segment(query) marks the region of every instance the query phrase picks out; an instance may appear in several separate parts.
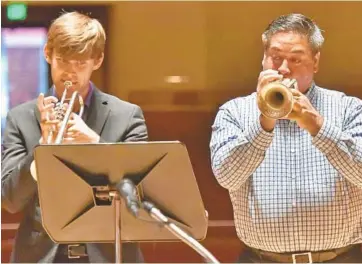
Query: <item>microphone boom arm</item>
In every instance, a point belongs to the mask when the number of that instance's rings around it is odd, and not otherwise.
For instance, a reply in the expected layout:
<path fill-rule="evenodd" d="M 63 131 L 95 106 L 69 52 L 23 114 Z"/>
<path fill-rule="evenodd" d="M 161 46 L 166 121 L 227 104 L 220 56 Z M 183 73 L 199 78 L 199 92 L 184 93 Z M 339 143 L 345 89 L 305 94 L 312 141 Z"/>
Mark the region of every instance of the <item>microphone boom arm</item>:
<path fill-rule="evenodd" d="M 195 250 L 197 252 L 209 263 L 220 263 L 211 253 L 196 240 L 175 224 L 169 221 L 169 219 L 158 209 L 150 202 L 146 201 L 143 201 L 142 206 L 149 214 L 151 217 L 160 223 L 173 234 Z"/>
<path fill-rule="evenodd" d="M 117 185 L 117 189 L 120 195 L 126 202 L 126 206 L 128 210 L 134 217 L 139 218 L 138 213 L 139 209 L 142 208 L 155 220 L 160 223 L 173 234 L 185 243 L 191 247 L 197 252 L 209 263 L 220 263 L 206 248 L 201 245 L 198 241 L 188 234 L 178 226 L 170 221 L 154 204 L 148 201 L 144 200 L 140 203 L 137 199 L 137 192 L 135 184 L 129 179 L 125 178 Z"/>

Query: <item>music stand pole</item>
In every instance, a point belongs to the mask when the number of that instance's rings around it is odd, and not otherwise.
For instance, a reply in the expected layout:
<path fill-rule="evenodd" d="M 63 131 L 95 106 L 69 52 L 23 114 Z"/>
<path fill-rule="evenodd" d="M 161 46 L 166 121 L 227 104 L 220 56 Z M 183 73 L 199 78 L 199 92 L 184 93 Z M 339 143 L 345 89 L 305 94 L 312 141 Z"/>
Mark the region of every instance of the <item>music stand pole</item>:
<path fill-rule="evenodd" d="M 98 198 L 102 198 L 106 200 L 108 199 L 111 200 L 113 199 L 115 208 L 115 263 L 121 263 L 122 257 L 121 236 L 121 228 L 120 223 L 121 217 L 120 219 L 121 201 L 121 197 L 118 191 L 106 191 L 102 190 L 95 193 Z"/>
<path fill-rule="evenodd" d="M 115 246 L 115 259 L 116 263 L 121 263 L 122 256 L 121 241 L 121 234 L 120 229 L 121 231 L 120 222 L 120 216 L 121 198 L 118 192 L 116 191 L 111 191 L 110 194 L 111 197 L 112 195 L 115 202 L 115 237 L 116 241 Z"/>

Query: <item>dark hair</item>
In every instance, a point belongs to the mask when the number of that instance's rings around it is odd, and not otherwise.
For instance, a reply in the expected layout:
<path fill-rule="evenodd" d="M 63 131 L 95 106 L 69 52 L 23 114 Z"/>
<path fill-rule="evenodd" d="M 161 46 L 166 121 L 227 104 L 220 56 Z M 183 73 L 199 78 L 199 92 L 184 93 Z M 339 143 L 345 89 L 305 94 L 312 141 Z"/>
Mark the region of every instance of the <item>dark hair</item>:
<path fill-rule="evenodd" d="M 292 32 L 297 33 L 303 35 L 307 37 L 311 47 L 312 51 L 315 53 L 319 52 L 324 42 L 324 38 L 322 35 L 321 30 L 315 22 L 311 19 L 301 14 L 290 14 L 286 15 L 283 15 L 277 18 L 270 23 L 263 34 L 262 33 L 262 38 L 265 49 L 269 47 L 271 37 L 275 34 L 279 32 Z"/>

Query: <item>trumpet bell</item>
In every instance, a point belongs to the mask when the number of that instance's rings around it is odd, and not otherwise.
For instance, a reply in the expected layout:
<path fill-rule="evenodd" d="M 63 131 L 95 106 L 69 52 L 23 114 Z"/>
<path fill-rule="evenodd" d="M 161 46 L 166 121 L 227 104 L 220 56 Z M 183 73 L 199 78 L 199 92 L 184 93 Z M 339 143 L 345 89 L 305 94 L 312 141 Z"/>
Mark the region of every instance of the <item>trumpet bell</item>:
<path fill-rule="evenodd" d="M 294 102 L 293 96 L 291 90 L 291 88 L 281 82 L 273 82 L 266 85 L 260 92 L 257 97 L 257 102 L 259 109 L 263 115 L 271 119 L 278 119 L 286 117 L 292 110 Z"/>

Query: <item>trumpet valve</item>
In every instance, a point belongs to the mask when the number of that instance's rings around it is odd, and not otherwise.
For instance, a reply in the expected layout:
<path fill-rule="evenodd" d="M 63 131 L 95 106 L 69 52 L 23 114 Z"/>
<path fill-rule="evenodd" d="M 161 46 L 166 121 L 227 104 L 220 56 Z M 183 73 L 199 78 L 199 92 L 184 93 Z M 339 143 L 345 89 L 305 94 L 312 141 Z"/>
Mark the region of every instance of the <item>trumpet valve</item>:
<path fill-rule="evenodd" d="M 54 109 L 55 113 L 55 119 L 60 121 L 63 120 L 66 112 L 66 110 L 64 106 L 64 104 L 62 104 L 58 103 Z"/>

